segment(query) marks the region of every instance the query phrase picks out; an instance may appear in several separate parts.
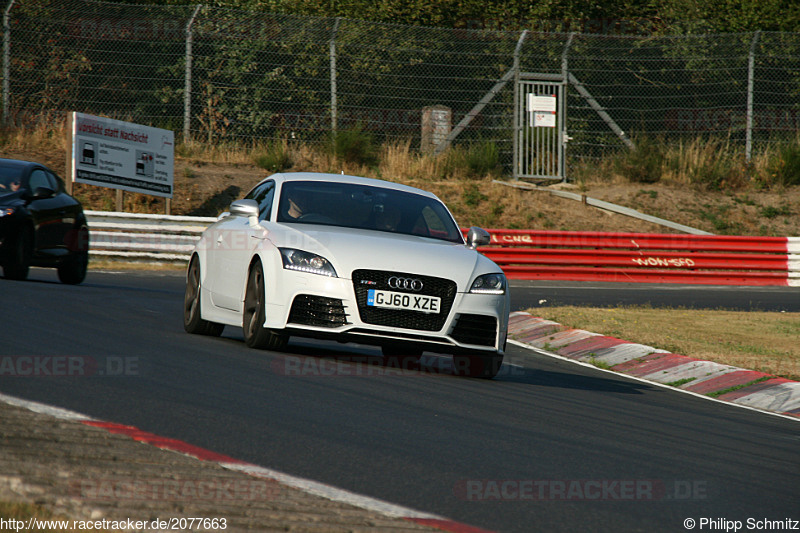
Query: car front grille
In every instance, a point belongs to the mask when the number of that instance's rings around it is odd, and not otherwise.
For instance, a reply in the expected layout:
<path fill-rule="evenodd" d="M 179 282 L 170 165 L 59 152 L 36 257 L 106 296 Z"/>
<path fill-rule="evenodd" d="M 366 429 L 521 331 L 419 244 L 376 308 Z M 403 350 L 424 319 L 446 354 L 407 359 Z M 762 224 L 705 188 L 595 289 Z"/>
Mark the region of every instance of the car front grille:
<path fill-rule="evenodd" d="M 451 337 L 457 341 L 463 344 L 486 346 L 494 346 L 496 337 L 497 321 L 496 317 L 482 315 L 470 314 L 462 314 L 457 317 L 456 323 L 451 333 Z"/>
<path fill-rule="evenodd" d="M 360 317 L 363 323 L 425 331 L 438 331 L 442 329 L 453 304 L 458 287 L 454 281 L 436 277 L 386 271 L 366 270 L 354 270 L 352 277 Z M 441 298 L 440 313 L 426 313 L 417 311 L 380 308 L 366 305 L 369 289 L 396 291 L 417 295 L 433 296 Z M 422 290 L 416 291 L 393 288 L 389 287 L 389 278 L 394 276 L 417 279 L 423 283 Z"/>
<path fill-rule="evenodd" d="M 301 294 L 295 297 L 290 312 L 288 322 L 296 324 L 323 327 L 336 327 L 347 325 L 347 315 L 343 305 L 342 300 L 324 297 Z"/>

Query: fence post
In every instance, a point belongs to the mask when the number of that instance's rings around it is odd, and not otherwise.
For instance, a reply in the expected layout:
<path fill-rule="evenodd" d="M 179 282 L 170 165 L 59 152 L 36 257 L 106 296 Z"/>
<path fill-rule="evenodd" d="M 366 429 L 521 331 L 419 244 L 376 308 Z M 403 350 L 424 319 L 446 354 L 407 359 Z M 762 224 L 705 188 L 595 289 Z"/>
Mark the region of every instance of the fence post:
<path fill-rule="evenodd" d="M 559 102 L 559 114 L 561 122 L 558 133 L 559 151 L 559 164 L 563 181 L 567 181 L 566 154 L 566 150 L 567 144 L 570 138 L 567 132 L 567 112 L 568 108 L 567 104 L 569 88 L 568 54 L 575 36 L 575 32 L 570 32 L 562 54 L 562 65 L 561 63 L 563 85 L 562 102 Z"/>
<path fill-rule="evenodd" d="M 755 65 L 754 60 L 756 47 L 761 31 L 756 31 L 752 40 L 749 53 L 748 70 L 747 104 L 746 119 L 746 161 L 748 164 L 751 160 L 752 154 L 753 113 L 754 93 L 754 71 Z"/>
<path fill-rule="evenodd" d="M 4 12 L 3 19 L 3 31 L 4 35 L 3 42 L 3 114 L 2 120 L 4 125 L 8 125 L 8 120 L 10 101 L 10 32 L 9 21 L 10 11 L 16 0 L 10 0 Z"/>
<path fill-rule="evenodd" d="M 190 137 L 191 117 L 191 85 L 192 63 L 192 50 L 193 38 L 192 27 L 195 19 L 203 5 L 197 5 L 185 29 L 186 33 L 185 80 L 184 109 L 184 123 L 183 132 L 184 142 L 188 142 Z"/>
<path fill-rule="evenodd" d="M 562 76 L 564 80 L 568 80 L 568 54 L 576 33 L 571 31 L 568 35 L 567 43 L 565 43 L 564 48 L 562 54 L 562 60 L 561 64 Z"/>
<path fill-rule="evenodd" d="M 514 126 L 513 137 L 513 175 L 514 179 L 519 179 L 518 177 L 521 173 L 521 164 L 520 141 L 519 137 L 522 132 L 521 124 L 525 123 L 520 117 L 520 112 L 524 117 L 524 111 L 519 104 L 520 82 L 520 59 L 521 49 L 530 30 L 524 30 L 521 35 L 515 48 L 513 60 L 514 84 L 514 113 L 513 122 Z"/>
<path fill-rule="evenodd" d="M 337 94 L 336 75 L 337 77 L 336 62 L 336 38 L 341 19 L 341 17 L 337 17 L 335 20 L 329 45 L 330 53 L 330 64 L 331 118 L 331 131 L 335 133 L 338 128 L 338 115 Z"/>

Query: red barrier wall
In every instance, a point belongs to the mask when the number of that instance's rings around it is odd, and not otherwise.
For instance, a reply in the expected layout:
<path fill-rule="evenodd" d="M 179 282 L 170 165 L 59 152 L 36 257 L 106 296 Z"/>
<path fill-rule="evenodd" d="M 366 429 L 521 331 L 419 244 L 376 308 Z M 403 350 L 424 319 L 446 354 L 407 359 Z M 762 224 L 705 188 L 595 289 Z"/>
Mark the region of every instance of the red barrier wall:
<path fill-rule="evenodd" d="M 493 244 L 478 249 L 498 264 L 511 279 L 536 279 L 559 280 L 741 285 L 788 285 L 790 256 L 787 237 L 724 236 L 550 231 L 490 229 Z"/>

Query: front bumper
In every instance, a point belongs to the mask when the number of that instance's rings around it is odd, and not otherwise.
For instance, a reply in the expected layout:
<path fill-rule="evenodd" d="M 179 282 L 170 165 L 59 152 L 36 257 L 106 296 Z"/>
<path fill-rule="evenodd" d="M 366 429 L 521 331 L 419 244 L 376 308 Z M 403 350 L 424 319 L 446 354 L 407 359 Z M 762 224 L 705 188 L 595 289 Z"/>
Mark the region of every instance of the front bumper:
<path fill-rule="evenodd" d="M 289 334 L 367 344 L 386 345 L 402 343 L 433 351 L 441 351 L 446 353 L 484 351 L 503 352 L 506 340 L 509 306 L 508 294 L 502 295 L 473 294 L 453 291 L 450 305 L 443 304 L 442 316 L 431 317 L 417 311 L 392 312 L 376 317 L 373 309 L 366 310 L 363 296 L 360 301 L 352 280 L 344 278 L 329 278 L 317 275 L 285 271 L 286 278 L 272 298 L 268 298 L 266 327 L 286 330 Z"/>

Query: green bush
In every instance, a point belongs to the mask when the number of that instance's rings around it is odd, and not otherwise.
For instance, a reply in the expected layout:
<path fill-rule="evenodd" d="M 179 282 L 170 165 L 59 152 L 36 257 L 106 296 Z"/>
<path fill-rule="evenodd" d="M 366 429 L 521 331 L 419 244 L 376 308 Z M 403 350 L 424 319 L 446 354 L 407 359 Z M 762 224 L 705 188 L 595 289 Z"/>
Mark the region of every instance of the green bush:
<path fill-rule="evenodd" d="M 370 133 L 364 131 L 362 126 L 360 124 L 347 129 L 331 133 L 329 137 L 328 147 L 329 153 L 338 159 L 351 163 L 373 166 L 377 164 L 378 160 L 378 148 L 373 137 Z"/>
<path fill-rule="evenodd" d="M 287 142 L 285 141 L 276 141 L 267 145 L 265 152 L 254 156 L 254 163 L 259 167 L 272 172 L 280 172 L 291 167 L 293 163 L 292 157 L 289 151 Z"/>
<path fill-rule="evenodd" d="M 617 156 L 614 162 L 615 171 L 635 183 L 655 183 L 661 180 L 665 156 L 663 149 L 664 143 L 656 142 L 646 136 L 634 140 L 635 148 Z"/>
<path fill-rule="evenodd" d="M 441 168 L 441 178 L 457 178 L 480 179 L 490 175 L 501 174 L 500 155 L 496 144 L 490 142 L 472 145 L 465 147 L 458 146 L 449 148 L 444 155 L 444 163 Z"/>
<path fill-rule="evenodd" d="M 439 179 L 449 179 L 464 173 L 463 172 L 466 167 L 466 158 L 465 151 L 460 147 L 451 147 L 438 157 L 442 157 L 442 162 L 439 168 Z"/>
<path fill-rule="evenodd" d="M 699 184 L 714 190 L 722 190 L 729 181 L 733 171 L 730 162 L 727 158 L 721 156 L 719 158 L 700 166 L 693 168 L 690 173 L 692 183 Z"/>
<path fill-rule="evenodd" d="M 770 206 L 764 206 L 759 209 L 759 214 L 764 218 L 773 219 L 771 218 L 776 218 L 779 216 L 791 216 L 793 213 L 790 207 L 786 205 L 783 205 L 778 207 Z"/>
<path fill-rule="evenodd" d="M 466 154 L 466 164 L 470 175 L 474 177 L 482 177 L 493 174 L 497 174 L 501 172 L 499 151 L 496 144 L 491 142 L 488 142 L 470 146 Z"/>
<path fill-rule="evenodd" d="M 781 146 L 769 169 L 770 173 L 774 176 L 775 183 L 786 186 L 800 185 L 800 146 L 794 143 Z"/>

